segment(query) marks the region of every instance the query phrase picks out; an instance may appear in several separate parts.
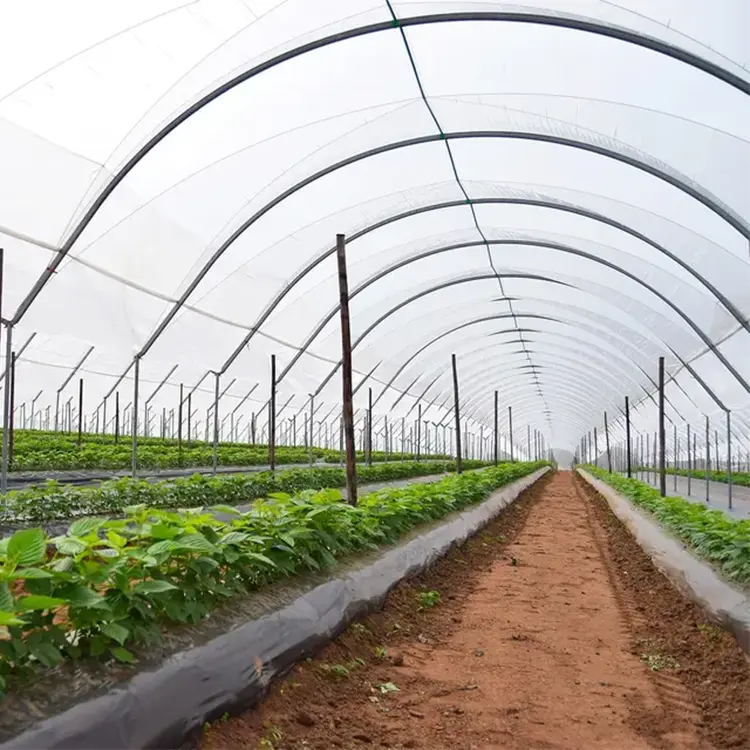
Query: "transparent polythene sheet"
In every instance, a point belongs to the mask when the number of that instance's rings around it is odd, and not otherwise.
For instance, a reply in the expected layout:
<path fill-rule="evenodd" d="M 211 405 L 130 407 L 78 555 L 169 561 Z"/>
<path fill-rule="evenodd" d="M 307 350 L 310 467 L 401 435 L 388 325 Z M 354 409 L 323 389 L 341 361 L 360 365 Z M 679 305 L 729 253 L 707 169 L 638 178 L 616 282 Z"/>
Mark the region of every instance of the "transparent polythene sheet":
<path fill-rule="evenodd" d="M 702 3 L 593 3 L 545 2 L 516 5 L 494 2 L 256 1 L 115 3 L 104 13 L 97 3 L 28 2 L 8 12 L 0 63 L 0 244 L 5 249 L 3 317 L 16 319 L 12 345 L 16 352 L 34 335 L 18 362 L 16 403 L 42 414 L 83 355 L 88 425 L 109 393 L 132 399 L 132 370 L 116 384 L 141 351 L 141 396 L 158 416 L 175 408 L 179 383 L 195 389 L 196 419 L 205 420 L 215 386 L 210 370 L 221 370 L 222 416 L 265 419 L 270 355 L 277 355 L 284 417 L 303 411 L 311 392 L 333 425 L 341 398 L 334 235 L 347 234 L 357 409 L 363 409 L 371 386 L 381 415 L 399 420 L 423 400 L 438 423 L 446 418 L 451 396 L 450 353 L 459 355 L 463 399 L 472 429 L 492 424 L 492 390 L 515 402 L 519 420 L 570 446 L 608 410 L 617 413 L 626 394 L 639 403 L 649 426 L 657 356 L 666 356 L 676 420 L 733 410 L 739 439 L 746 435 L 749 395 L 750 235 L 750 96 L 727 82 L 656 51 L 611 36 L 625 30 L 675 46 L 746 82 L 748 9 L 738 4 L 712 9 Z M 149 141 L 221 85 L 227 88 L 156 142 Z M 27 309 L 30 292 L 52 262 L 57 266 Z M 96 212 L 87 214 L 112 179 L 120 180 Z M 74 393 L 74 381 L 59 395 L 64 404 Z M 597 33 L 565 26 L 595 24 Z"/>

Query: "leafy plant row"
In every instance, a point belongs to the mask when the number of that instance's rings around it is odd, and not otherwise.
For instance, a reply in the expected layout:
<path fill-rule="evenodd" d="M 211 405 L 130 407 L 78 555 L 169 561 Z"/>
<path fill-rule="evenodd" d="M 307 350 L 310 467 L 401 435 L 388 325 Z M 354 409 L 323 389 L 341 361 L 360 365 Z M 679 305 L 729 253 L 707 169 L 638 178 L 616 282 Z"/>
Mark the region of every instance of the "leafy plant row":
<path fill-rule="evenodd" d="M 121 513 L 127 506 L 142 503 L 159 508 L 191 508 L 217 504 L 238 505 L 276 492 L 293 493 L 306 489 L 336 488 L 346 486 L 346 474 L 344 469 L 330 465 L 281 471 L 209 476 L 199 475 L 156 482 L 127 478 L 107 481 L 93 487 L 79 487 L 62 484 L 53 480 L 28 489 L 11 491 L 4 497 L 5 503 L 0 512 L 0 523 L 39 523 L 67 519 L 82 515 Z M 358 467 L 357 475 L 359 484 L 374 483 L 442 473 L 455 470 L 455 461 L 422 461 L 386 463 Z M 481 462 L 468 461 L 463 464 L 468 469 L 484 466 Z"/>
<path fill-rule="evenodd" d="M 693 478 L 701 480 L 705 480 L 706 473 L 705 470 L 694 470 L 667 468 L 666 473 L 671 475 L 675 474 L 685 477 L 689 475 Z M 731 475 L 732 483 L 739 486 L 745 486 L 750 487 L 750 472 L 735 472 L 733 471 Z M 710 470 L 709 475 L 710 481 L 722 483 L 728 483 L 729 479 L 729 474 L 724 470 Z M 659 471 L 653 469 L 650 471 Z"/>
<path fill-rule="evenodd" d="M 120 470 L 131 466 L 131 449 L 130 438 L 124 437 L 116 444 L 113 436 L 85 434 L 79 447 L 76 435 L 41 431 L 15 431 L 12 471 L 42 471 L 87 469 Z M 211 444 L 201 441 L 184 442 L 181 448 L 176 440 L 140 437 L 138 441 L 138 465 L 144 469 L 164 469 L 186 467 L 203 467 L 212 465 L 213 449 Z M 268 464 L 268 446 L 260 444 L 220 443 L 217 452 L 217 463 L 222 466 L 258 466 Z M 301 446 L 276 446 L 276 459 L 279 464 L 306 464 L 309 460 L 309 449 Z M 340 462 L 340 452 L 313 447 L 313 459 L 334 463 Z M 401 454 L 387 454 L 383 452 L 373 452 L 373 461 L 379 462 L 402 458 Z M 404 460 L 413 460 L 413 454 L 404 454 Z M 364 454 L 358 454 L 359 460 L 364 460 Z M 434 458 L 447 458 L 441 455 Z"/>
<path fill-rule="evenodd" d="M 530 473 L 543 464 L 510 463 L 476 472 L 450 476 L 438 482 L 386 489 L 363 496 L 356 507 L 342 502 L 338 490 L 305 491 L 296 495 L 274 493 L 244 513 L 224 504 L 207 509 L 171 511 L 139 504 L 128 507 L 125 519 L 84 518 L 72 523 L 66 535 L 49 539 L 41 529 L 22 530 L 0 542 L 0 685 L 33 667 L 51 667 L 65 659 L 112 658 L 128 664 L 137 660 L 130 647 L 149 647 L 160 643 L 162 629 L 169 624 L 196 623 L 230 597 L 262 587 L 286 575 L 329 567 L 338 557 L 396 541 L 407 529 L 485 499 L 491 491 Z M 216 518 L 216 511 L 233 515 L 227 523 Z"/>
<path fill-rule="evenodd" d="M 744 585 L 750 584 L 750 520 L 732 519 L 721 511 L 709 508 L 699 503 L 692 503 L 680 497 L 661 497 L 658 490 L 638 480 L 626 478 L 589 465 L 583 468 L 632 500 L 634 504 L 646 510 L 665 528 L 671 532 L 704 559 L 718 566 L 727 577 Z"/>

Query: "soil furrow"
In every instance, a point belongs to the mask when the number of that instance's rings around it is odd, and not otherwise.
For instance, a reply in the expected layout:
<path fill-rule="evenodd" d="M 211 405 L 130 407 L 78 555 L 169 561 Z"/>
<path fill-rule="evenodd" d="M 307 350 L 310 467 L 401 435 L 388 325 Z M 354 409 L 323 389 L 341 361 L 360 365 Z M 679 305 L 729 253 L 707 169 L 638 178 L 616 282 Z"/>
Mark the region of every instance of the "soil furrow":
<path fill-rule="evenodd" d="M 672 590 L 598 498 L 578 486 L 569 472 L 560 472 L 536 484 L 479 535 L 420 578 L 403 584 L 390 596 L 383 611 L 355 625 L 317 657 L 301 664 L 291 675 L 276 684 L 265 704 L 239 717 L 216 721 L 203 735 L 204 750 L 220 748 L 359 748 L 366 747 L 486 750 L 493 747 L 514 750 L 557 748 L 689 750 L 716 747 L 741 747 L 747 731 L 742 712 L 748 690 L 748 668 L 732 638 L 710 629 L 697 611 Z M 726 680 L 736 696 L 733 703 L 713 702 L 697 682 Z M 677 649 L 671 612 L 691 615 L 678 637 L 686 643 Z"/>

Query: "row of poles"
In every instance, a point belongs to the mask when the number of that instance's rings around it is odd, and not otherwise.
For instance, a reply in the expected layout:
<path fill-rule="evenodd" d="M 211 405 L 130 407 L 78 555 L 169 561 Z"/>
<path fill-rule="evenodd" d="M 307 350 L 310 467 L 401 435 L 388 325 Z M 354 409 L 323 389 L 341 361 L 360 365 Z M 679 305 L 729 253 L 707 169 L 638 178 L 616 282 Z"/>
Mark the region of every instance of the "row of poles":
<path fill-rule="evenodd" d="M 604 415 L 605 451 L 600 453 L 597 427 L 582 436 L 574 460 L 599 466 L 601 456 L 605 455 L 608 472 L 619 471 L 632 478 L 634 470 L 633 461 L 635 452 L 636 472 L 646 476 L 647 481 L 652 482 L 651 473 L 661 495 L 665 498 L 667 491 L 668 454 L 665 405 L 665 358 L 660 356 L 658 374 L 658 431 L 651 433 L 638 431 L 634 441 L 631 430 L 630 401 L 626 396 L 623 410 L 625 439 L 613 448 L 610 444 L 610 428 L 606 411 Z M 677 491 L 677 469 L 687 469 L 687 494 L 692 495 L 692 472 L 703 471 L 705 475 L 705 501 L 710 502 L 711 472 L 714 466 L 719 470 L 722 468 L 719 453 L 719 430 L 713 429 L 713 458 L 711 450 L 712 434 L 710 417 L 705 415 L 704 436 L 700 443 L 698 430 L 692 429 L 689 423 L 685 423 L 685 459 L 684 466 L 682 460 L 681 437 L 678 433 L 678 426 L 673 423 L 672 451 L 673 489 Z M 724 466 L 727 476 L 728 508 L 732 510 L 733 466 L 742 471 L 742 452 L 738 447 L 735 464 L 733 452 L 731 412 L 725 408 L 726 422 L 726 455 Z M 750 471 L 750 450 L 744 454 L 746 471 Z M 703 455 L 699 459 L 699 448 L 703 448 Z"/>
<path fill-rule="evenodd" d="M 462 462 L 467 456 L 500 461 L 498 408 L 498 391 L 494 393 L 493 450 L 489 449 L 491 436 L 485 436 L 481 425 L 479 438 L 468 430 L 467 421 L 462 435 L 459 402 L 459 386 L 456 356 L 451 355 L 454 407 L 440 423 L 422 420 L 422 404 L 417 402 L 417 417 L 406 433 L 406 417 L 401 419 L 401 454 L 410 446 L 410 452 L 420 458 L 422 449 L 430 450 L 430 425 L 434 426 L 434 445 L 437 450 L 441 433 L 443 453 L 455 453 L 458 473 L 462 473 Z M 355 416 L 353 401 L 352 357 L 345 235 L 337 235 L 337 261 L 339 286 L 342 358 L 342 407 L 338 425 L 339 449 L 346 466 L 348 499 L 356 503 Z M 134 378 L 133 397 L 121 412 L 119 387 L 127 372 L 123 373 L 95 411 L 92 421 L 98 434 L 101 414 L 101 433 L 113 428 L 115 442 L 128 433 L 131 439 L 131 468 L 133 477 L 137 476 L 140 384 L 140 356 L 133 361 Z M 7 474 L 13 451 L 15 380 L 17 359 L 33 338 L 34 333 L 17 353 L 12 349 L 12 330 L 6 325 L 6 358 L 4 399 L 1 490 L 7 490 Z M 298 442 L 297 415 L 279 424 L 278 417 L 291 402 L 291 398 L 277 411 L 276 355 L 271 355 L 270 392 L 267 421 L 262 431 L 262 439 L 267 438 L 269 468 L 276 470 L 276 446 Z M 61 422 L 60 407 L 61 394 L 94 350 L 92 345 L 81 358 L 56 392 L 54 428 L 56 432 L 62 427 L 72 433 L 76 421 L 79 446 L 87 426 L 84 414 L 84 379 L 79 379 L 77 410 L 72 406 L 73 396 L 64 403 Z M 180 383 L 176 418 L 178 447 L 182 450 L 185 421 L 188 445 L 196 438 L 201 425 L 192 406 L 192 395 L 211 373 L 210 371 L 187 393 Z M 394 427 L 385 416 L 382 432 L 373 434 L 372 389 L 369 388 L 367 413 L 360 419 L 360 448 L 365 451 L 367 462 L 371 463 L 376 438 L 381 438 L 387 452 L 393 452 Z M 213 449 L 212 464 L 215 472 L 218 464 L 218 445 L 227 417 L 220 421 L 220 401 L 235 381 L 220 390 L 220 374 L 215 372 L 213 405 L 207 410 L 205 423 L 206 443 L 212 420 Z M 527 426 L 526 456 L 529 460 L 553 457 L 540 430 L 533 431 Z M 305 444 L 309 449 L 309 461 L 313 462 L 313 436 L 316 410 L 313 395 L 309 396 L 309 414 L 304 415 Z M 151 430 L 150 404 L 177 368 L 176 364 L 157 386 L 144 404 L 143 433 L 148 438 Z M 328 446 L 334 441 L 336 419 L 328 423 L 333 410 L 317 422 L 319 439 L 324 425 Z M 160 433 L 163 439 L 169 430 L 174 437 L 175 411 L 163 409 Z M 234 439 L 237 435 L 235 414 L 256 389 L 257 383 L 230 414 L 230 435 Z M 515 461 L 517 449 L 514 444 L 512 407 L 508 406 L 510 460 Z M 254 412 L 247 425 L 248 440 L 255 444 L 258 431 L 257 416 Z M 107 420 L 108 399 L 114 395 L 115 405 L 111 421 Z M 36 418 L 35 405 L 42 391 L 32 399 L 30 419 L 32 426 Z M 0 248 L 0 311 L 2 307 L 2 280 L 3 256 Z M 27 423 L 24 403 L 20 421 L 25 427 Z M 50 422 L 50 406 L 44 411 L 47 427 Z M 453 425 L 446 424 L 452 417 Z"/>

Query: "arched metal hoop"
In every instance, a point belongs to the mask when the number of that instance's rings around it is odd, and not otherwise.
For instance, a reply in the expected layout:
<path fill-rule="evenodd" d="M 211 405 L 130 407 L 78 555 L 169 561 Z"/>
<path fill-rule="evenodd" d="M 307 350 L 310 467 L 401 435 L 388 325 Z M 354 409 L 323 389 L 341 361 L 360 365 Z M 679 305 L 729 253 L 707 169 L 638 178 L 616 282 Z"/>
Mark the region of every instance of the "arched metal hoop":
<path fill-rule="evenodd" d="M 145 156 L 171 133 L 203 108 L 240 84 L 273 67 L 310 52 L 347 40 L 392 29 L 441 23 L 472 22 L 509 22 L 552 26 L 604 36 L 651 50 L 696 68 L 746 94 L 750 94 L 750 82 L 712 62 L 681 48 L 650 36 L 624 28 L 573 15 L 506 11 L 467 11 L 415 16 L 358 27 L 312 41 L 276 56 L 239 74 L 208 93 L 167 123 L 130 157 L 95 198 L 87 211 L 75 226 L 55 257 L 39 278 L 14 314 L 11 325 L 17 324 L 57 269 L 82 233 L 114 190 Z M 195 288 L 192 283 L 180 303 L 180 307 Z M 729 218 L 725 216 L 726 220 L 742 232 L 735 222 L 739 217 Z M 150 339 L 139 354 L 144 355 L 153 343 Z M 743 233 L 750 239 L 746 225 Z M 205 273 L 197 279 L 196 287 Z M 163 329 L 156 331 L 157 338 Z"/>
<path fill-rule="evenodd" d="M 750 394 L 750 386 L 734 367 L 714 344 L 705 332 L 678 306 L 667 297 L 641 278 L 611 262 L 567 245 L 537 240 L 502 239 L 461 243 L 431 249 L 405 259 L 385 269 L 367 280 L 366 285 L 374 283 L 388 274 L 408 264 L 445 252 L 472 247 L 480 247 L 492 245 L 516 245 L 545 248 L 582 257 L 605 266 L 628 278 L 646 289 L 673 310 L 690 328 L 735 378 L 740 385 Z M 280 381 L 313 340 L 336 313 L 339 307 L 335 307 L 316 329 L 280 376 Z M 390 309 L 365 331 L 353 345 L 354 349 L 369 332 L 381 322 L 406 304 L 425 294 L 421 293 Z M 335 373 L 340 365 L 340 360 L 326 378 L 316 392 L 322 388 Z M 365 284 L 361 284 L 357 291 L 361 291 Z"/>

